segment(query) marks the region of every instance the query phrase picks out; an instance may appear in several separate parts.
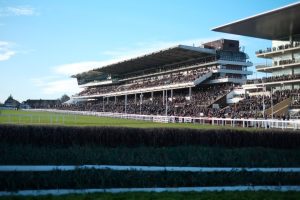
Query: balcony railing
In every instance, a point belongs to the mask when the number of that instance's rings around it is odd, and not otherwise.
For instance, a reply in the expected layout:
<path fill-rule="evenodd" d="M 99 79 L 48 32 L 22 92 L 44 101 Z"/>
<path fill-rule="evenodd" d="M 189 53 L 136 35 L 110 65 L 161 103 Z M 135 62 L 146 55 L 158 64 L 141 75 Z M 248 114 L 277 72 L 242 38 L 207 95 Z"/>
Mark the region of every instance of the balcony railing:
<path fill-rule="evenodd" d="M 293 80 L 300 79 L 300 74 L 295 74 L 297 75 L 287 75 L 277 76 L 267 77 L 256 79 L 247 80 L 247 84 L 255 84 L 262 83 L 277 82 Z"/>
<path fill-rule="evenodd" d="M 272 67 L 279 67 L 287 65 L 297 64 L 299 63 L 300 65 L 300 59 L 288 59 L 286 60 L 274 61 L 273 64 L 264 64 L 258 65 L 257 64 L 256 69 L 260 69 Z"/>
<path fill-rule="evenodd" d="M 292 44 L 279 45 L 281 46 L 276 47 L 268 48 L 265 50 L 260 50 L 256 51 L 256 54 L 263 54 L 272 52 L 276 52 L 289 49 L 297 47 L 300 47 L 300 42 L 295 42 L 295 43 L 291 45 Z"/>

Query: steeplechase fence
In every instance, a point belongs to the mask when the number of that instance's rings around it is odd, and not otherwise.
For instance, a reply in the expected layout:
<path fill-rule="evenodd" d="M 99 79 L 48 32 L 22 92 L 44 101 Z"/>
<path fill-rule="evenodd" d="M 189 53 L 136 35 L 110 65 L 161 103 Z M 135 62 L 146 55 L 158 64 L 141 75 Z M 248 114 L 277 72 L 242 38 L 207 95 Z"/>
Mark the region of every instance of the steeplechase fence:
<path fill-rule="evenodd" d="M 190 123 L 203 125 L 226 126 L 237 127 L 262 128 L 266 129 L 270 128 L 283 129 L 289 129 L 300 130 L 300 120 L 294 119 L 289 120 L 267 119 L 239 119 L 221 118 L 199 117 L 192 117 L 170 116 L 148 115 L 129 114 L 121 113 L 100 112 L 82 111 L 56 110 L 54 109 L 31 109 L 27 111 L 41 111 L 53 113 L 53 115 L 42 115 L 20 114 L 1 114 L 3 124 L 4 123 L 22 123 L 25 118 L 27 123 L 44 123 L 46 118 L 47 123 L 54 124 L 64 124 L 66 120 L 71 118 L 76 124 L 77 115 L 85 116 L 89 116 L 106 117 L 127 119 L 148 121 L 162 123 Z"/>

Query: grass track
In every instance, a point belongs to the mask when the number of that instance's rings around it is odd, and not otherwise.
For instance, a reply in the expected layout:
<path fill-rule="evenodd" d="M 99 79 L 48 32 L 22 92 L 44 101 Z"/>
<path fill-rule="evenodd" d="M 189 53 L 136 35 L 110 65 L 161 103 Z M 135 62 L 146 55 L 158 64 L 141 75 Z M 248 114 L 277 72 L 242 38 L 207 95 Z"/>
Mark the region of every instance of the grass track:
<path fill-rule="evenodd" d="M 203 125 L 187 123 L 158 123 L 138 120 L 134 120 L 114 118 L 103 117 L 87 116 L 68 114 L 59 114 L 47 112 L 39 112 L 16 110 L 1 110 L 0 120 L 0 124 L 6 123 L 15 124 L 30 124 L 41 125 L 39 124 L 49 125 L 53 124 L 54 125 L 77 126 L 112 126 L 121 127 L 144 128 L 182 128 L 205 129 L 222 129 L 226 128 L 230 129 L 231 127 L 228 126 L 226 127 L 207 125 Z M 11 114 L 11 117 L 7 116 Z"/>

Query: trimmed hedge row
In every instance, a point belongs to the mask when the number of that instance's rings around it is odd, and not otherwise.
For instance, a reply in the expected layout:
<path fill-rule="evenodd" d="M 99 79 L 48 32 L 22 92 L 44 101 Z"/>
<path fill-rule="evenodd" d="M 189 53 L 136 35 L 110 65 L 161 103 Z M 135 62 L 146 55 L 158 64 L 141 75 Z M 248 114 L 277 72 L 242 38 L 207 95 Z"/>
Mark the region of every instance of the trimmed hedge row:
<path fill-rule="evenodd" d="M 225 147 L 247 147 L 258 146 L 276 148 L 300 148 L 300 133 L 293 131 L 263 130 L 250 131 L 233 129 L 209 130 L 183 129 L 161 128 L 151 128 L 144 129 L 136 128 L 114 127 L 76 127 L 54 126 L 34 126 L 26 125 L 22 126 L 16 125 L 4 125 L 0 127 L 0 141 L 11 144 L 31 144 L 40 146 L 51 145 L 61 146 L 84 145 L 98 145 L 112 147 L 126 146 L 128 147 L 147 146 L 162 147 L 167 146 L 190 145 L 220 146 Z"/>
<path fill-rule="evenodd" d="M 221 192 L 159 192 L 155 193 L 151 192 L 136 192 L 114 193 L 97 193 L 79 194 L 57 195 L 26 196 L 14 196 L 0 197 L 0 200 L 230 200 L 292 200 L 300 200 L 300 192 L 289 191 L 289 192 L 262 191 L 242 191 L 244 192 L 235 191 L 233 192 L 223 191 Z"/>
<path fill-rule="evenodd" d="M 192 146 L 160 147 L 135 147 L 137 148 L 124 147 L 112 148 L 100 146 L 80 146 L 76 145 L 68 147 L 44 146 L 34 146 L 29 144 L 25 145 L 21 144 L 4 144 L 0 141 L 0 165 L 73 165 L 96 164 L 119 165 L 130 165 L 175 166 L 199 166 L 224 167 L 228 166 L 235 167 L 300 167 L 300 149 L 274 149 L 258 147 L 233 148 L 215 147 Z"/>
<path fill-rule="evenodd" d="M 98 193 L 78 194 L 58 195 L 60 196 L 52 195 L 42 195 L 37 197 L 35 196 L 14 196 L 0 197 L 0 200 L 230 200 L 280 200 L 300 200 L 300 192 L 289 191 L 289 192 L 262 191 L 245 191 L 241 192 L 237 191 L 231 192 L 225 191 L 220 192 L 160 192 L 156 193 L 150 192 L 136 192 L 114 193 Z"/>
<path fill-rule="evenodd" d="M 223 173 L 219 172 L 211 173 L 198 173 L 176 172 L 152 172 L 130 171 L 93 170 L 79 170 L 75 171 L 62 171 L 40 172 L 0 172 L 0 190 L 12 191 L 26 189 L 45 189 L 72 188 L 76 189 L 83 188 L 110 188 L 119 187 L 123 188 L 142 187 L 181 187 L 204 186 L 216 186 L 251 185 L 300 185 L 300 173 L 282 173 L 240 172 L 229 172 Z"/>

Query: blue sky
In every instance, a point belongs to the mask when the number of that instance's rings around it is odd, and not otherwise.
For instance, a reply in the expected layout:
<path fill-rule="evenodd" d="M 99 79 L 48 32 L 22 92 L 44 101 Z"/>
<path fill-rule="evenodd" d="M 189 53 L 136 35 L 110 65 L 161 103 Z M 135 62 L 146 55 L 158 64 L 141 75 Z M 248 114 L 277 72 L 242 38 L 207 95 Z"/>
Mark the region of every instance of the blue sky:
<path fill-rule="evenodd" d="M 265 40 L 212 32 L 212 28 L 220 25 L 296 2 L 295 0 L 274 0 L 270 1 L 254 0 L 172 0 L 85 0 L 50 0 L 46 1 L 34 0 L 0 0 L 0 103 L 4 101 L 11 93 L 15 99 L 22 101 L 29 99 L 53 99 L 60 98 L 64 93 L 71 95 L 79 91 L 75 79 L 70 78 L 70 75 L 115 62 L 179 44 L 192 45 L 199 45 L 206 41 L 220 38 L 237 39 L 241 41 L 241 46 L 244 46 L 254 65 L 265 61 L 255 58 L 254 52 L 259 49 L 264 49 L 270 46 L 271 42 Z"/>

